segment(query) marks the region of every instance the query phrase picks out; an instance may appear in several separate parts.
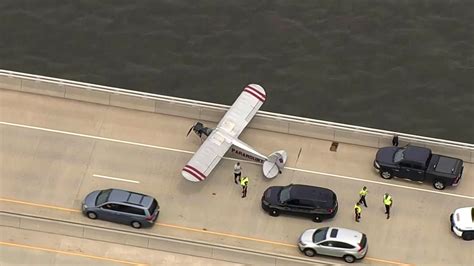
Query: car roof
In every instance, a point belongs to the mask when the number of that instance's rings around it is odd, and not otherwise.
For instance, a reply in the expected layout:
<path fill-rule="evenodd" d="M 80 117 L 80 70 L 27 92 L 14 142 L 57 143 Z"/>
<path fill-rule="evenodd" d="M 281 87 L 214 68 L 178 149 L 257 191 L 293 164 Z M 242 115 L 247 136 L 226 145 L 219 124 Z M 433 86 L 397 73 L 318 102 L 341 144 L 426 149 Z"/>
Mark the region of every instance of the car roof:
<path fill-rule="evenodd" d="M 297 184 L 293 184 L 289 186 L 291 186 L 290 196 L 291 198 L 304 199 L 310 200 L 319 199 L 328 199 L 332 201 L 333 197 L 335 194 L 332 190 L 325 188 L 313 186 L 303 185 Z"/>
<path fill-rule="evenodd" d="M 463 230 L 470 230 L 474 229 L 474 207 L 464 207 L 456 210 L 455 209 L 454 215 L 454 219 L 456 226 Z"/>
<path fill-rule="evenodd" d="M 355 246 L 356 246 L 361 242 L 363 234 L 360 232 L 353 230 L 344 228 L 336 227 L 330 227 L 328 231 L 326 236 L 326 240 L 335 240 L 351 244 Z"/>
<path fill-rule="evenodd" d="M 142 194 L 134 192 L 127 191 L 119 189 L 112 189 L 108 199 L 109 202 L 118 202 L 127 203 L 139 206 L 147 207 L 151 205 L 153 198 L 149 196 Z"/>
<path fill-rule="evenodd" d="M 404 153 L 404 160 L 406 160 L 421 163 L 421 164 L 425 164 L 427 160 L 431 153 L 431 150 L 427 148 L 417 146 L 409 145 L 403 148 L 405 149 Z"/>

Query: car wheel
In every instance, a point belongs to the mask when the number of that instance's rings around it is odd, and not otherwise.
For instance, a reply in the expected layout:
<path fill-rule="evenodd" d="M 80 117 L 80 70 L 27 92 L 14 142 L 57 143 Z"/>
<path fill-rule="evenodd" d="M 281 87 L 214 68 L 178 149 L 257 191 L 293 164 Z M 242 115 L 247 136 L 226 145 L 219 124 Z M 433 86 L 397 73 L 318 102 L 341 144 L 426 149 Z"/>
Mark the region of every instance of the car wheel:
<path fill-rule="evenodd" d="M 351 255 L 344 255 L 343 258 L 347 263 L 353 263 L 355 261 L 355 257 Z"/>
<path fill-rule="evenodd" d="M 137 221 L 133 221 L 131 224 L 132 227 L 138 229 L 142 227 L 142 224 L 141 223 Z"/>
<path fill-rule="evenodd" d="M 318 223 L 322 222 L 322 217 L 320 215 L 316 215 L 313 217 L 313 221 Z"/>
<path fill-rule="evenodd" d="M 95 212 L 90 212 L 92 211 L 88 212 L 87 213 L 87 217 L 91 219 L 97 219 L 98 216 L 97 215 Z"/>
<path fill-rule="evenodd" d="M 388 171 L 381 171 L 380 175 L 381 175 L 382 178 L 387 179 L 391 179 L 393 177 L 391 173 Z"/>
<path fill-rule="evenodd" d="M 279 216 L 280 213 L 279 210 L 275 209 L 271 209 L 269 213 L 271 216 L 275 217 Z"/>
<path fill-rule="evenodd" d="M 443 190 L 445 187 L 445 183 L 443 181 L 439 180 L 435 180 L 433 183 L 434 188 L 438 190 Z"/>
<path fill-rule="evenodd" d="M 316 255 L 316 251 L 312 249 L 308 248 L 306 249 L 304 249 L 303 252 L 306 256 L 311 257 L 315 256 Z"/>
<path fill-rule="evenodd" d="M 462 237 L 463 240 L 473 240 L 474 238 L 474 232 L 463 232 Z"/>

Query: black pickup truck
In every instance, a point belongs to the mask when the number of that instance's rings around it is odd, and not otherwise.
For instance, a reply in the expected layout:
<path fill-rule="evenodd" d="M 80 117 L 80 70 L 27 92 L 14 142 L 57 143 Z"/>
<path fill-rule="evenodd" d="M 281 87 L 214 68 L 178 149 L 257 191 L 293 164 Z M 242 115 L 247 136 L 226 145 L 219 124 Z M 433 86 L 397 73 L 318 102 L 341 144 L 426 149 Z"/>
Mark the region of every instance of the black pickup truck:
<path fill-rule="evenodd" d="M 388 147 L 380 148 L 377 153 L 374 162 L 374 167 L 380 174 L 382 178 L 389 179 L 395 176 L 421 182 L 427 180 L 431 181 L 436 189 L 441 190 L 448 186 L 457 186 L 462 176 L 463 168 L 463 161 L 459 159 L 435 154 L 432 154 L 431 149 L 409 145 L 404 147 Z"/>

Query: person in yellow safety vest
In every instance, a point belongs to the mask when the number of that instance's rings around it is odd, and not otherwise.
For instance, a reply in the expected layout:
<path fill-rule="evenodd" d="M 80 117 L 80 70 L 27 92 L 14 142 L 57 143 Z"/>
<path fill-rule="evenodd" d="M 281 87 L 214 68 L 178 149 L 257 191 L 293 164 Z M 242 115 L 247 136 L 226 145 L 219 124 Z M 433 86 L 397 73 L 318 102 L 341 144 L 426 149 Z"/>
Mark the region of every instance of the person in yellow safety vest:
<path fill-rule="evenodd" d="M 367 206 L 367 205 L 365 197 L 367 196 L 368 192 L 368 190 L 366 186 L 365 185 L 359 193 L 360 197 L 359 202 L 361 204 L 363 203 L 366 208 Z"/>
<path fill-rule="evenodd" d="M 247 189 L 249 181 L 249 178 L 246 176 L 242 178 L 241 177 L 240 184 L 242 187 L 242 198 L 245 198 L 247 194 Z"/>
<path fill-rule="evenodd" d="M 392 196 L 387 193 L 385 193 L 383 198 L 383 202 L 385 206 L 385 214 L 387 214 L 387 219 L 391 218 L 390 217 L 390 209 L 393 203 Z"/>
<path fill-rule="evenodd" d="M 361 217 L 362 207 L 361 209 L 360 204 L 358 201 L 355 205 L 354 209 L 355 211 L 355 221 L 358 222 L 359 222 L 359 221 Z"/>

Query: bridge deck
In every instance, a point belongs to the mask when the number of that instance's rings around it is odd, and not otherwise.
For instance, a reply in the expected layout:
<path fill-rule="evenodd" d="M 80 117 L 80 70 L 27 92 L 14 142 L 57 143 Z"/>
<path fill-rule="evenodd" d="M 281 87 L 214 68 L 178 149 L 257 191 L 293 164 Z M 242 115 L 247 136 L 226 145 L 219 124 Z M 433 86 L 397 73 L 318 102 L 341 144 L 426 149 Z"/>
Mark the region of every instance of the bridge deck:
<path fill-rule="evenodd" d="M 302 256 L 295 246 L 299 235 L 304 229 L 323 226 L 340 226 L 359 230 L 367 234 L 370 247 L 365 263 L 431 263 L 470 264 L 473 260 L 472 246 L 454 236 L 449 230 L 449 216 L 455 208 L 474 205 L 474 177 L 472 164 L 466 163 L 463 179 L 458 187 L 439 192 L 434 190 L 430 184 L 421 184 L 400 180 L 383 180 L 374 172 L 372 164 L 376 148 L 341 143 L 335 153 L 329 150 L 331 142 L 322 140 L 253 129 L 246 129 L 241 136 L 243 140 L 264 154 L 284 148 L 290 156 L 287 166 L 282 175 L 273 180 L 264 180 L 260 165 L 243 162 L 243 173 L 250 177 L 248 198 L 240 198 L 240 188 L 233 183 L 233 159 L 223 159 L 206 181 L 197 184 L 186 181 L 179 173 L 201 142 L 195 135 L 184 136 L 195 120 L 151 113 L 5 90 L 0 90 L 0 132 L 1 182 L 0 195 L 3 210 L 62 218 L 77 221 L 123 228 L 127 227 L 106 222 L 89 220 L 77 212 L 48 208 L 50 205 L 79 211 L 81 199 L 92 190 L 114 187 L 151 194 L 159 200 L 162 210 L 156 226 L 145 231 L 298 256 Z M 271 217 L 260 208 L 260 199 L 267 186 L 299 183 L 326 187 L 335 191 L 338 196 L 340 208 L 335 218 L 317 224 L 308 219 L 287 216 Z M 363 185 L 369 188 L 368 209 L 363 209 L 361 223 L 353 221 L 353 207 L 358 198 L 358 192 Z M 384 192 L 392 193 L 394 200 L 391 220 L 385 219 L 382 197 Z M 135 183 L 106 179 L 98 176 L 114 177 L 140 182 Z M 329 258 L 321 258 L 327 261 L 340 262 Z"/>

